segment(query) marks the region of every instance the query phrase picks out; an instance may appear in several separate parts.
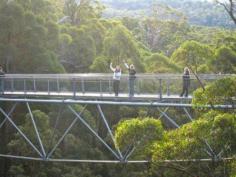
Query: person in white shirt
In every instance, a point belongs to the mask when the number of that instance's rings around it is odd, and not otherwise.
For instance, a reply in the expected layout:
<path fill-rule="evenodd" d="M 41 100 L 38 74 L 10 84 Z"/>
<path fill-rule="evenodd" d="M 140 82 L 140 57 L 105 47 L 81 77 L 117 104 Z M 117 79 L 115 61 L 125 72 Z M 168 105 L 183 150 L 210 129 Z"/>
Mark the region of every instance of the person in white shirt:
<path fill-rule="evenodd" d="M 118 97 L 119 92 L 119 88 L 121 75 L 121 69 L 119 65 L 117 65 L 114 69 L 111 62 L 110 64 L 110 69 L 114 72 L 113 77 L 113 89 L 116 97 L 117 95 Z"/>

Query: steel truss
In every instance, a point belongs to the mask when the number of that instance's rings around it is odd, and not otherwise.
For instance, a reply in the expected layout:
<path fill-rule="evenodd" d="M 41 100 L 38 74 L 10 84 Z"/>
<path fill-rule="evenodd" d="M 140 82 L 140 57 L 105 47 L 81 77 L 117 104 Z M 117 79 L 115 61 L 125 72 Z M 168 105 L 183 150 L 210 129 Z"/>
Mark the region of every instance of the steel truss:
<path fill-rule="evenodd" d="M 102 101 L 74 100 L 53 100 L 31 99 L 22 99 L 0 98 L 0 101 L 10 102 L 14 104 L 13 105 L 8 113 L 0 107 L 0 113 L 4 116 L 4 120 L 0 124 L 0 129 L 8 121 L 16 130 L 37 155 L 36 157 L 32 157 L 20 156 L 5 154 L 0 154 L 0 157 L 17 159 L 30 160 L 40 161 L 59 162 L 72 162 L 95 163 L 149 163 L 145 160 L 133 161 L 129 160 L 137 147 L 133 147 L 124 152 L 122 152 L 117 145 L 112 130 L 102 109 L 102 105 L 115 105 L 138 106 L 150 106 L 156 109 L 160 114 L 159 118 L 163 118 L 167 120 L 175 129 L 181 127 L 167 113 L 170 107 L 174 107 L 182 109 L 188 119 L 192 122 L 193 118 L 188 110 L 193 105 L 189 104 L 166 103 L 154 102 L 131 102 L 106 101 Z M 111 154 L 114 159 L 112 160 L 101 160 L 79 159 L 56 159 L 52 158 L 55 152 L 64 139 L 75 125 L 78 122 L 82 123 L 88 130 L 91 134 L 97 138 Z M 56 104 L 60 103 L 68 109 L 75 117 L 71 123 L 66 129 L 63 134 L 51 149 L 47 153 L 44 147 L 33 113 L 32 114 L 31 103 L 50 104 Z M 26 105 L 31 120 L 38 144 L 40 148 L 37 147 L 17 125 L 16 125 L 11 116 L 15 109 L 18 104 L 22 104 Z M 105 126 L 112 141 L 112 144 L 108 144 L 86 120 L 82 116 L 82 114 L 88 105 L 96 105 L 96 107 L 101 119 Z M 83 109 L 78 113 L 73 107 L 74 104 L 79 104 L 83 105 Z M 213 107 L 220 109 L 233 109 L 228 105 L 216 105 Z M 210 108 L 210 106 L 202 106 L 206 108 Z M 165 110 L 161 109 L 165 107 Z"/>

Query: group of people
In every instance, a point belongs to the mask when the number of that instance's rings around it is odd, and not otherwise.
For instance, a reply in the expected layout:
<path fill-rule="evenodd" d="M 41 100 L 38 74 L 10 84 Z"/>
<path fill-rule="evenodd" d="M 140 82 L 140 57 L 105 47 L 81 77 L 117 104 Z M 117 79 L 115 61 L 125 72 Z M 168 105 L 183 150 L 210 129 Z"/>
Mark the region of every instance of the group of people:
<path fill-rule="evenodd" d="M 134 96 L 134 88 L 136 76 L 136 71 L 134 65 L 132 64 L 129 65 L 127 62 L 123 61 L 124 65 L 128 70 L 129 76 L 129 96 L 132 97 Z M 114 68 L 111 62 L 110 64 L 110 68 L 113 72 L 113 89 L 116 97 L 119 93 L 119 88 L 122 71 L 121 72 L 121 67 L 118 65 Z M 186 67 L 184 68 L 183 79 L 183 90 L 179 97 L 183 97 L 182 96 L 188 97 L 188 92 L 190 84 L 190 71 L 188 67 Z M 4 75 L 3 67 L 0 65 L 0 93 L 4 92 L 3 91 L 3 79 L 1 79 Z"/>
<path fill-rule="evenodd" d="M 119 93 L 119 88 L 121 76 L 121 67 L 118 65 L 116 65 L 115 69 L 112 65 L 112 63 L 110 63 L 110 69 L 114 72 L 113 77 L 113 89 L 116 97 Z M 136 76 L 136 72 L 135 68 L 133 64 L 129 65 L 124 61 L 123 61 L 125 66 L 128 70 L 129 74 L 129 96 L 132 97 L 134 96 L 134 87 Z M 188 93 L 190 84 L 190 71 L 188 67 L 186 67 L 184 68 L 183 79 L 183 89 L 181 95 L 180 93 L 180 97 L 184 97 L 182 96 L 188 97 Z"/>
<path fill-rule="evenodd" d="M 123 61 L 125 66 L 128 70 L 129 74 L 129 96 L 132 97 L 134 96 L 134 85 L 136 77 L 136 72 L 135 68 L 133 64 L 129 65 L 124 61 Z M 114 72 L 113 77 L 113 87 L 115 95 L 116 96 L 118 96 L 119 92 L 119 88 L 121 76 L 121 68 L 118 64 L 114 69 L 111 62 L 110 64 L 110 69 Z"/>

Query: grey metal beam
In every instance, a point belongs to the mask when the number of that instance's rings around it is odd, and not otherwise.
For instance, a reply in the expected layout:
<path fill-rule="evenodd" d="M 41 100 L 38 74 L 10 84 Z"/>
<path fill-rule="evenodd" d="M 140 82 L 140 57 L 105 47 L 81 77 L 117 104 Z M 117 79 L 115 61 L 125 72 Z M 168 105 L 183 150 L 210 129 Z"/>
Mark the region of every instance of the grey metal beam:
<path fill-rule="evenodd" d="M 117 150 L 119 154 L 121 159 L 123 160 L 123 156 L 119 148 L 118 146 L 117 148 L 116 141 L 109 125 L 107 121 L 100 105 L 98 103 L 97 107 L 102 118 L 106 126 L 111 137 L 115 147 Z"/>
<path fill-rule="evenodd" d="M 10 116 L 14 111 L 17 105 L 17 103 L 15 103 L 12 107 L 11 109 L 7 115 Z M 0 130 L 4 124 L 7 120 L 7 118 L 5 118 L 0 125 Z"/>
<path fill-rule="evenodd" d="M 126 155 L 125 160 L 126 162 L 128 158 L 132 155 L 136 148 L 135 145 L 127 155 Z"/>
<path fill-rule="evenodd" d="M 61 137 L 52 149 L 47 155 L 47 159 L 50 158 L 57 148 L 61 143 L 64 139 L 65 137 L 73 127 L 78 120 L 78 119 L 77 115 L 76 117 L 65 131 Z M 82 110 L 79 114 L 80 115 L 83 113 L 87 106 L 88 105 L 85 105 Z"/>
<path fill-rule="evenodd" d="M 165 110 L 163 112 L 166 113 L 167 113 L 167 112 L 169 109 L 169 107 L 165 108 Z M 157 119 L 160 119 L 164 116 L 162 112 L 161 114 L 160 117 Z"/>
<path fill-rule="evenodd" d="M 46 158 L 46 155 L 44 147 L 40 136 L 39 133 L 37 126 L 35 122 L 34 117 L 31 110 L 30 106 L 28 102 L 26 102 L 27 108 L 29 112 L 31 120 L 33 124 L 34 128 L 37 138 L 38 141 L 43 154 L 43 157 Z"/>
<path fill-rule="evenodd" d="M 195 163 L 204 162 L 210 162 L 214 161 L 210 158 L 206 159 L 183 159 L 165 160 L 161 160 L 153 162 L 148 160 L 131 160 L 123 162 L 124 161 L 112 160 L 88 160 L 70 159 L 46 159 L 46 160 L 41 158 L 29 157 L 22 156 L 8 155 L 0 154 L 0 157 L 7 158 L 17 159 L 35 161 L 42 161 L 60 163 L 98 163 L 103 164 L 101 163 L 108 164 L 120 164 L 118 163 L 127 164 L 135 164 L 154 163 L 182 163 L 191 162 Z M 229 157 L 225 158 L 222 158 L 215 161 L 225 161 L 223 162 L 230 161 L 235 161 L 236 159 L 235 157 Z"/>
<path fill-rule="evenodd" d="M 120 158 L 114 150 L 100 137 L 94 129 L 93 131 L 93 129 L 80 115 L 70 106 L 67 107 L 72 111 L 72 113 L 76 115 L 79 119 L 92 133 L 99 139 L 101 143 L 105 145 L 105 146 L 116 158 L 120 160 Z"/>
<path fill-rule="evenodd" d="M 158 107 L 156 108 L 166 117 L 164 118 L 168 118 L 166 119 L 173 124 L 176 128 L 177 128 L 181 127 L 171 118 L 164 112 Z"/>
<path fill-rule="evenodd" d="M 83 78 L 88 80 L 91 79 L 96 79 L 107 80 L 108 78 L 112 78 L 112 74 L 108 73 L 79 73 L 77 74 L 5 74 L 5 78 L 13 78 L 18 79 L 16 78 L 26 79 L 30 79 L 34 78 L 41 79 L 54 79 L 59 78 L 64 79 L 68 79 L 77 78 L 75 79 Z M 146 79 L 166 79 L 171 80 L 182 79 L 182 75 L 180 74 L 151 74 L 139 73 L 141 74 L 137 74 L 138 79 L 139 78 Z M 220 74 L 222 75 L 216 74 L 199 74 L 198 76 L 202 79 L 210 80 L 214 80 L 223 78 L 228 77 L 235 77 L 236 75 L 234 74 Z M 122 77 L 128 79 L 129 75 L 127 74 L 123 74 Z M 193 74 L 192 76 L 191 74 L 191 78 L 194 78 Z"/>
<path fill-rule="evenodd" d="M 192 117 L 186 108 L 187 107 L 183 107 L 183 109 L 187 116 L 192 122 L 193 120 L 193 118 Z"/>
<path fill-rule="evenodd" d="M 1 107 L 0 110 L 0 111 L 7 119 L 19 133 L 29 144 L 39 155 L 39 156 L 43 158 L 43 155 L 41 153 L 35 146 L 27 137 L 18 127 L 11 119 L 4 111 Z"/>
<path fill-rule="evenodd" d="M 177 103 L 173 103 L 153 102 L 148 102 L 136 101 L 138 102 L 132 101 L 123 101 L 117 100 L 112 101 L 92 100 L 86 100 L 62 99 L 35 99 L 21 98 L 23 99 L 15 98 L 0 98 L 0 101 L 13 102 L 20 102 L 39 103 L 48 103 L 75 104 L 85 104 L 98 105 L 96 104 L 105 105 L 116 105 L 135 106 L 149 106 L 168 107 L 188 107 L 192 108 L 194 105 L 192 104 Z M 213 109 L 211 108 L 218 109 L 234 109 L 236 108 L 231 105 L 215 105 L 211 106 L 211 105 L 201 105 L 193 107 L 197 109 L 200 108 L 204 108 Z"/>

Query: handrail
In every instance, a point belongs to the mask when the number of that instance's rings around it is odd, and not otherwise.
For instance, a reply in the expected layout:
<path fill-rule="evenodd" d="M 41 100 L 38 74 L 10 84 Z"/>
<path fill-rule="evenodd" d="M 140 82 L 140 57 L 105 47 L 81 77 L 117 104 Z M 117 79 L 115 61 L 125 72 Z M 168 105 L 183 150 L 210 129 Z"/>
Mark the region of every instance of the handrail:
<path fill-rule="evenodd" d="M 38 92 L 38 96 L 43 95 L 51 96 L 52 95 L 59 95 L 76 98 L 76 96 L 83 94 L 84 98 L 88 93 L 99 94 L 95 97 L 103 98 L 105 94 L 109 98 L 113 92 L 113 73 L 85 73 L 83 74 L 7 74 L 3 76 L 0 80 L 0 92 L 11 95 L 17 94 L 21 96 L 29 96 Z M 173 95 L 180 95 L 182 88 L 182 74 L 140 74 L 142 73 L 136 75 L 136 79 L 132 86 L 133 86 L 133 93 L 137 95 L 150 95 L 155 98 L 158 97 L 161 101 L 163 97 Z M 198 74 L 199 78 L 205 82 L 209 82 L 227 77 L 236 77 L 236 75 L 226 74 Z M 121 78 L 120 85 L 120 92 L 127 95 L 130 91 L 130 83 L 128 74 L 123 74 Z M 189 95 L 191 95 L 193 91 L 200 87 L 194 75 L 191 75 L 191 84 L 189 90 Z"/>
<path fill-rule="evenodd" d="M 93 79 L 105 79 L 112 78 L 113 74 L 111 73 L 79 73 L 77 74 L 5 74 L 4 77 L 7 78 L 23 78 L 27 79 L 28 78 L 43 79 L 47 78 L 48 79 L 53 79 L 57 78 L 62 79 L 66 79 L 75 78 L 73 79 L 80 78 L 84 78 L 89 80 L 90 78 Z M 171 79 L 182 78 L 182 74 L 164 74 L 141 73 L 136 75 L 136 77 L 140 78 L 161 79 Z M 198 76 L 202 79 L 218 79 L 228 77 L 236 77 L 236 74 L 199 74 Z M 122 78 L 128 78 L 128 74 L 122 74 Z M 190 75 L 191 79 L 195 79 L 194 75 Z"/>

